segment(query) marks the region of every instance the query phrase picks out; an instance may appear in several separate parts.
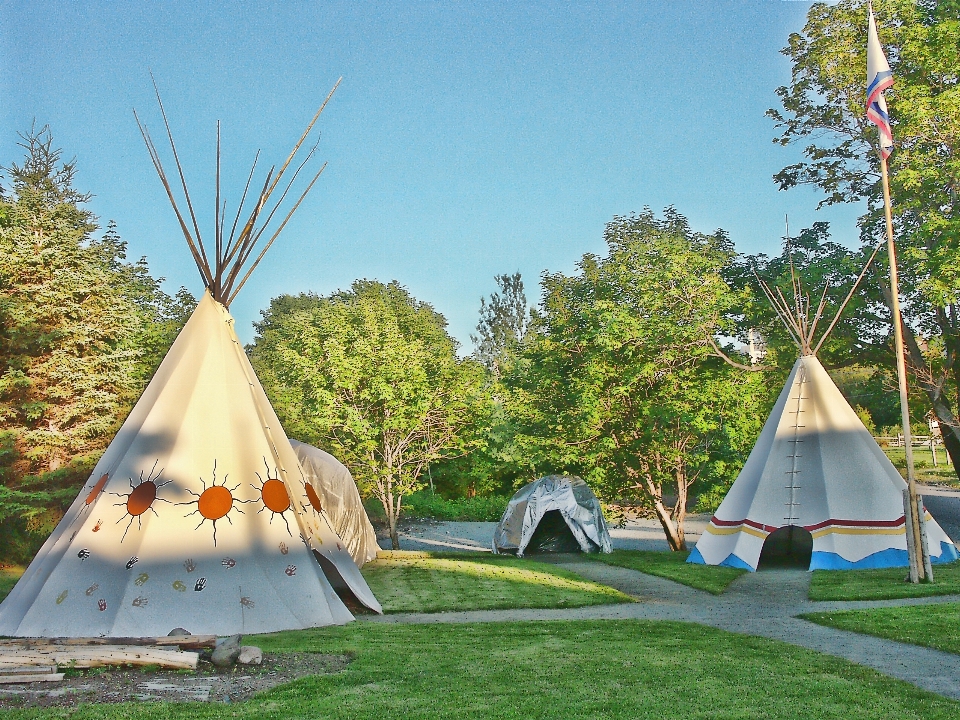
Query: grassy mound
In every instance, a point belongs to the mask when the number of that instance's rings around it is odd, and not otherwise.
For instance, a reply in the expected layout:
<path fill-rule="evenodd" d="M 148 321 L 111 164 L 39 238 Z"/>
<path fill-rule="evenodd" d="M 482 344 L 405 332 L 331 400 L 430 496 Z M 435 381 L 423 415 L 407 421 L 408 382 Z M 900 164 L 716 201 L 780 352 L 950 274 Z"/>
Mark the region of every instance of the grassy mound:
<path fill-rule="evenodd" d="M 892 640 L 933 648 L 960 655 L 960 603 L 946 603 L 941 605 L 926 605 L 846 611 L 829 613 L 811 613 L 800 616 L 815 623 L 843 630 L 867 634 Z"/>
<path fill-rule="evenodd" d="M 362 572 L 370 587 L 387 613 L 412 612 L 431 612 L 524 608 L 562 608 L 626 602 L 633 602 L 630 597 L 612 588 L 588 581 L 570 572 L 548 564 L 506 556 L 495 556 L 488 554 L 436 553 L 394 551 L 379 553 L 377 560 L 363 566 Z"/>
<path fill-rule="evenodd" d="M 907 568 L 888 568 L 868 570 L 816 570 L 812 575 L 809 596 L 810 600 L 819 601 L 877 600 L 960 594 L 960 561 L 952 563 L 933 566 L 934 583 L 913 584 L 906 582 Z"/>
<path fill-rule="evenodd" d="M 682 552 L 641 551 L 616 550 L 610 554 L 590 554 L 583 557 L 608 564 L 626 568 L 667 579 L 717 595 L 721 594 L 733 580 L 746 572 L 740 569 L 725 567 L 690 564 L 685 561 L 690 553 Z"/>

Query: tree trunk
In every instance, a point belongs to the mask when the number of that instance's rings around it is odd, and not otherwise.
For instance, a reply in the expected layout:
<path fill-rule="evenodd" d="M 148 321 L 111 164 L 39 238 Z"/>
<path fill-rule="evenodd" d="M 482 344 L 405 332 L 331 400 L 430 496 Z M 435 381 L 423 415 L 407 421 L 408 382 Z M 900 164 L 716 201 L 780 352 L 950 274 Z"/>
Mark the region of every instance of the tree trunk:
<path fill-rule="evenodd" d="M 944 397 L 942 384 L 935 382 L 914 334 L 903 321 L 902 329 L 908 364 L 915 368 L 923 368 L 929 379 L 925 381 L 921 374 L 914 371 L 913 376 L 919 386 L 927 396 L 940 424 L 944 446 L 949 456 L 955 472 L 960 480 L 960 470 L 957 466 L 956 460 L 960 459 L 960 427 L 947 399 Z M 893 304 L 889 287 L 881 282 L 881 289 L 888 308 Z"/>

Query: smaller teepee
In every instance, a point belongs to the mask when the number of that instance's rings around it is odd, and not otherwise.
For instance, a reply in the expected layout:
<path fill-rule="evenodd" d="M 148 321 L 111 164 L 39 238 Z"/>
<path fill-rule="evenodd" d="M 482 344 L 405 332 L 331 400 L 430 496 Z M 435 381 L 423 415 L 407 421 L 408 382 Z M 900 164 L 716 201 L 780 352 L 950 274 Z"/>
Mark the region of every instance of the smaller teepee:
<path fill-rule="evenodd" d="M 333 456 L 323 450 L 290 438 L 290 443 L 302 467 L 306 480 L 330 521 L 334 531 L 341 540 L 356 564 L 360 566 L 376 558 L 379 547 L 377 543 L 376 534 L 362 503 L 357 486 L 349 469 Z"/>
<path fill-rule="evenodd" d="M 825 298 L 810 319 L 808 299 L 802 298 L 798 282 L 794 282 L 795 301 L 791 304 L 761 281 L 764 291 L 800 348 L 800 355 L 744 467 L 717 510 L 687 562 L 756 570 L 766 542 L 771 547 L 781 536 L 813 543 L 809 569 L 851 569 L 908 566 L 903 499 L 906 483 L 857 416 L 815 355 L 836 323 L 837 317 L 814 346 L 817 322 L 823 314 Z M 927 512 L 927 529 L 932 563 L 950 562 L 959 558 L 956 546 Z"/>

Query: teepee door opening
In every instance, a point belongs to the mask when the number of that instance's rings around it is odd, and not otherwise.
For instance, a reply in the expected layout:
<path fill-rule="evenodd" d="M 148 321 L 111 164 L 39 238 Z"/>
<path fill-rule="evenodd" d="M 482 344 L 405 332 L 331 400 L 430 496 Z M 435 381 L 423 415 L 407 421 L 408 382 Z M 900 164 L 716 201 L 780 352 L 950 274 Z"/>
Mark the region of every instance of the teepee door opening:
<path fill-rule="evenodd" d="M 799 526 L 790 525 L 780 528 L 769 535 L 764 542 L 761 551 L 757 570 L 780 568 L 802 569 L 807 571 L 810 567 L 813 547 L 813 538 L 810 532 Z"/>

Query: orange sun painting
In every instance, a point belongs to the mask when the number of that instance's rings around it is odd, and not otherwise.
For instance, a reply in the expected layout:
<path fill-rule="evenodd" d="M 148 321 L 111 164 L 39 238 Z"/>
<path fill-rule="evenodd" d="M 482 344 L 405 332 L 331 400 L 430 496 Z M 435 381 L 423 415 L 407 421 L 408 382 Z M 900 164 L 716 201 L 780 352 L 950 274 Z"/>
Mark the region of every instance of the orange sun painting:
<path fill-rule="evenodd" d="M 251 485 L 254 489 L 259 490 L 263 506 L 257 513 L 261 513 L 264 509 L 271 511 L 270 524 L 273 518 L 278 515 L 284 520 L 288 533 L 293 537 L 285 513 L 292 505 L 285 484 L 279 478 L 276 469 L 273 474 L 277 477 L 272 477 L 265 457 L 264 459 L 266 479 L 262 478 L 259 473 L 255 473 L 261 486 Z"/>
<path fill-rule="evenodd" d="M 154 501 L 169 502 L 163 498 L 158 497 L 158 490 L 173 481 L 169 480 L 159 482 L 163 469 L 155 474 L 157 462 L 156 460 L 146 479 L 140 471 L 139 482 L 135 485 L 133 478 L 129 479 L 131 491 L 125 495 L 120 493 L 109 493 L 115 496 L 127 498 L 124 502 L 113 504 L 117 506 L 126 506 L 126 513 L 117 521 L 118 525 L 125 517 L 129 519 L 121 540 L 122 543 L 134 520 L 138 522 L 138 529 L 141 529 L 141 518 L 148 510 L 157 515 L 153 507 Z"/>
<path fill-rule="evenodd" d="M 210 520 L 213 528 L 213 540 L 216 547 L 216 524 L 218 520 L 225 519 L 232 525 L 229 513 L 233 510 L 245 514 L 236 504 L 254 502 L 253 500 L 237 500 L 233 494 L 240 486 L 241 482 L 232 487 L 226 485 L 227 475 L 225 475 L 220 484 L 217 484 L 215 460 L 213 469 L 211 485 L 207 486 L 206 482 L 201 476 L 200 480 L 204 488 L 199 494 L 187 489 L 188 493 L 195 496 L 196 500 L 176 504 L 181 505 L 196 504 L 196 509 L 189 513 L 184 517 L 199 514 L 203 517 L 195 529 L 199 529 L 206 520 Z"/>

